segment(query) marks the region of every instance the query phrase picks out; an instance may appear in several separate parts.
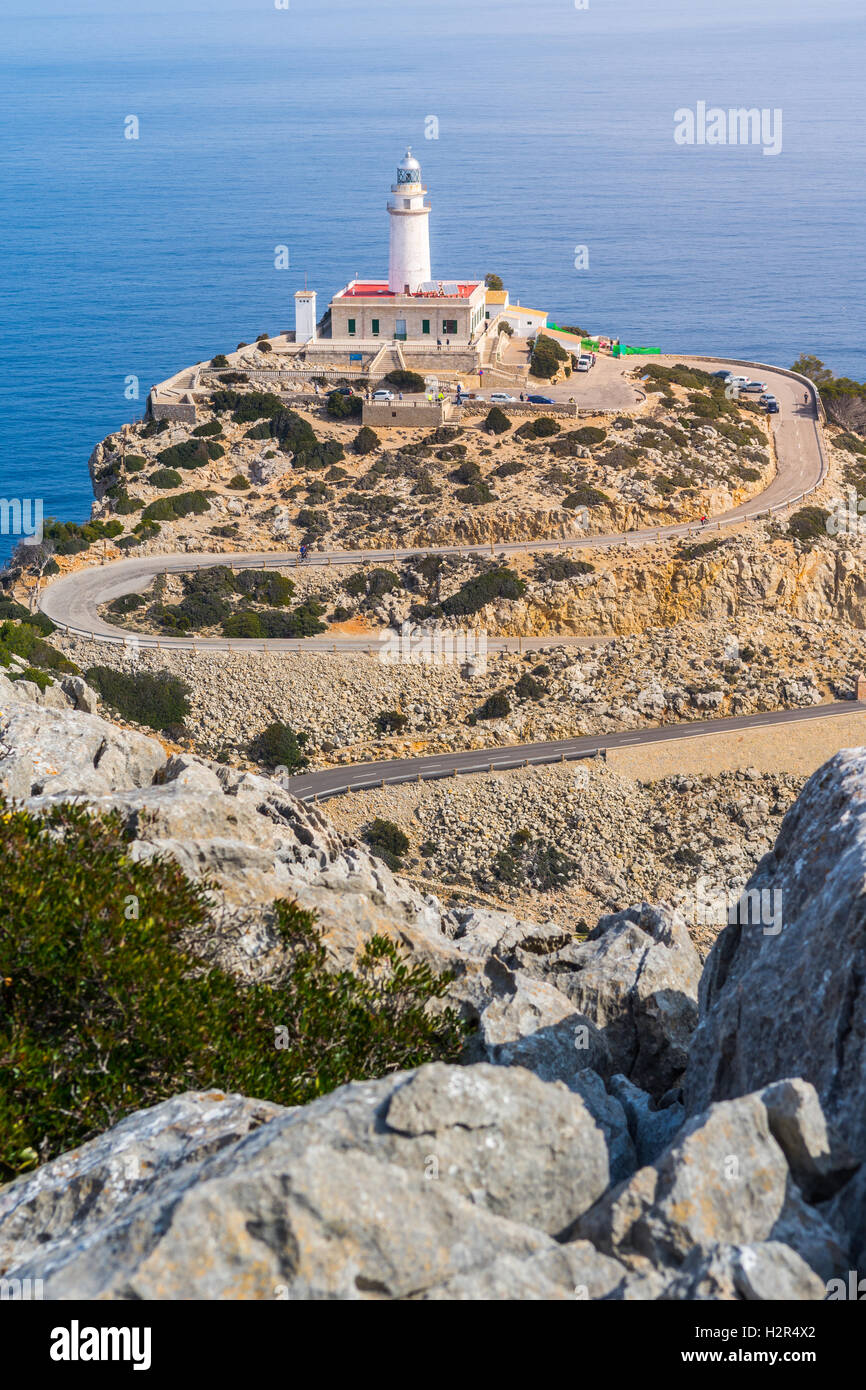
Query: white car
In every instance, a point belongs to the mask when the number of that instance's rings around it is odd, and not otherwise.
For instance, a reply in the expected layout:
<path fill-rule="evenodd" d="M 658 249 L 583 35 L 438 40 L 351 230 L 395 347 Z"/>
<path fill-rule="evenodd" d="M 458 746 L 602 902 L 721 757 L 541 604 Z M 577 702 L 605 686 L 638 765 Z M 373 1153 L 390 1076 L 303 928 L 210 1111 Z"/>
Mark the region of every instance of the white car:
<path fill-rule="evenodd" d="M 576 370 L 579 372 L 589 372 L 591 365 L 591 360 L 588 358 L 579 358 L 577 364 Z"/>
<path fill-rule="evenodd" d="M 750 393 L 762 393 L 766 392 L 767 383 L 754 380 L 749 380 L 740 388 L 743 392 Z"/>
<path fill-rule="evenodd" d="M 776 397 L 771 393 L 765 393 L 760 397 L 759 404 L 765 406 L 776 403 Z"/>
<path fill-rule="evenodd" d="M 500 392 L 496 392 L 491 394 L 489 398 L 492 403 L 503 404 L 514 403 L 518 399 L 508 393 Z"/>
<path fill-rule="evenodd" d="M 373 395 L 372 400 L 380 402 L 392 402 L 395 398 L 394 393 L 386 389 L 379 389 Z"/>
<path fill-rule="evenodd" d="M 750 379 L 748 377 L 737 375 L 729 375 L 726 380 L 728 385 L 731 386 L 743 387 L 747 385 Z"/>

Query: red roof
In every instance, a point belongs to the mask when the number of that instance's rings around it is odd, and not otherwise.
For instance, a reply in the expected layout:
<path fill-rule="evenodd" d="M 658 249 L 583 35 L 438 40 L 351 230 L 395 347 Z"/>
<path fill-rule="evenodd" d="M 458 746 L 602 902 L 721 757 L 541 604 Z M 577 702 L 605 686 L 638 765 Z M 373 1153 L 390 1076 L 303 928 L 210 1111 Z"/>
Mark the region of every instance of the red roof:
<path fill-rule="evenodd" d="M 358 281 L 349 285 L 335 296 L 336 298 L 349 297 L 395 297 L 395 292 L 390 290 L 387 281 L 370 282 Z M 436 291 L 416 291 L 412 297 L 425 299 L 452 298 L 468 299 L 480 282 L 458 282 L 456 295 L 441 295 Z M 454 282 L 441 282 L 445 284 Z"/>
<path fill-rule="evenodd" d="M 393 297 L 393 292 L 389 289 L 388 282 L 356 282 L 346 287 L 337 297 Z"/>

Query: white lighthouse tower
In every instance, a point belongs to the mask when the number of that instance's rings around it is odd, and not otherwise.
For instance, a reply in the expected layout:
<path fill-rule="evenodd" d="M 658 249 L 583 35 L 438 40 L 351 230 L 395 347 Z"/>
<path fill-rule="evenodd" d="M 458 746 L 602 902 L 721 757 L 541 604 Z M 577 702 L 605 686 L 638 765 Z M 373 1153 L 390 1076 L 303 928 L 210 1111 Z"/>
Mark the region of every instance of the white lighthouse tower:
<path fill-rule="evenodd" d="M 415 293 L 422 284 L 431 282 L 429 234 L 429 207 L 423 199 L 427 191 L 422 184 L 420 166 L 409 148 L 397 171 L 397 182 L 391 187 L 392 197 L 388 204 L 390 223 L 389 288 L 395 294 Z"/>

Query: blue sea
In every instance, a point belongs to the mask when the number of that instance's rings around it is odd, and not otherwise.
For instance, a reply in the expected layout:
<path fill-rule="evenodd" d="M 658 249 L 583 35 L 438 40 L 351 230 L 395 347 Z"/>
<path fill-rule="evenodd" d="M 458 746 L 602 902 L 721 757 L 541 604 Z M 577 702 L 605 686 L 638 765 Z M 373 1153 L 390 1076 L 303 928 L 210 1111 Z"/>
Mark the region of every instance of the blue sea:
<path fill-rule="evenodd" d="M 307 280 L 323 305 L 346 278 L 387 271 L 387 192 L 407 142 L 419 157 L 430 192 L 434 274 L 445 279 L 497 271 L 520 302 L 551 311 L 554 320 L 673 351 L 707 350 L 788 364 L 803 351 L 815 352 L 839 374 L 865 378 L 864 168 L 866 13 L 862 0 L 592 0 L 582 9 L 571 0 L 287 0 L 140 0 L 134 5 L 92 0 L 6 0 L 0 49 L 0 185 L 0 497 L 42 496 L 46 514 L 80 521 L 90 514 L 87 458 L 96 440 L 142 412 L 148 387 L 181 367 L 293 324 L 293 294 Z M 784 147 L 775 158 L 752 146 L 677 146 L 673 112 L 700 103 L 782 110 Z M 289 247 L 289 268 L 275 269 L 277 246 Z M 587 247 L 588 269 L 575 268 L 577 247 Z"/>

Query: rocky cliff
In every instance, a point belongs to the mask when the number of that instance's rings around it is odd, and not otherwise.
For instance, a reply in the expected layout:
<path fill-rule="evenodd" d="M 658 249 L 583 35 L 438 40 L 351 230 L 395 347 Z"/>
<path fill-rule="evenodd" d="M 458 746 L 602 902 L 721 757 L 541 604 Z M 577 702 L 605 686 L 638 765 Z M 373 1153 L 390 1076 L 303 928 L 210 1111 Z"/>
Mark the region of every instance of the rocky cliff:
<path fill-rule="evenodd" d="M 864 1268 L 866 1133 L 863 1126 L 864 828 L 866 753 L 841 754 L 811 779 L 751 881 L 704 972 L 678 912 L 645 904 L 603 918 L 582 942 L 566 924 L 530 922 L 497 912 L 449 909 L 406 883 L 271 780 L 168 754 L 157 740 L 114 727 L 82 707 L 86 692 L 45 698 L 4 681 L 0 722 L 0 777 L 5 792 L 36 812 L 63 798 L 118 810 L 133 831 L 132 855 L 168 853 L 191 874 L 215 880 L 212 954 L 248 977 L 268 971 L 269 902 L 288 893 L 319 911 L 333 962 L 348 962 L 373 931 L 387 931 L 421 957 L 454 970 L 453 998 L 476 1025 L 462 1066 L 437 1064 L 340 1089 L 306 1107 L 291 1109 L 218 1091 L 181 1095 L 125 1119 L 111 1131 L 0 1189 L 0 1276 L 43 1279 L 47 1298 L 400 1299 L 822 1299 L 829 1281 Z M 783 893 L 781 918 L 763 914 L 763 894 Z"/>

